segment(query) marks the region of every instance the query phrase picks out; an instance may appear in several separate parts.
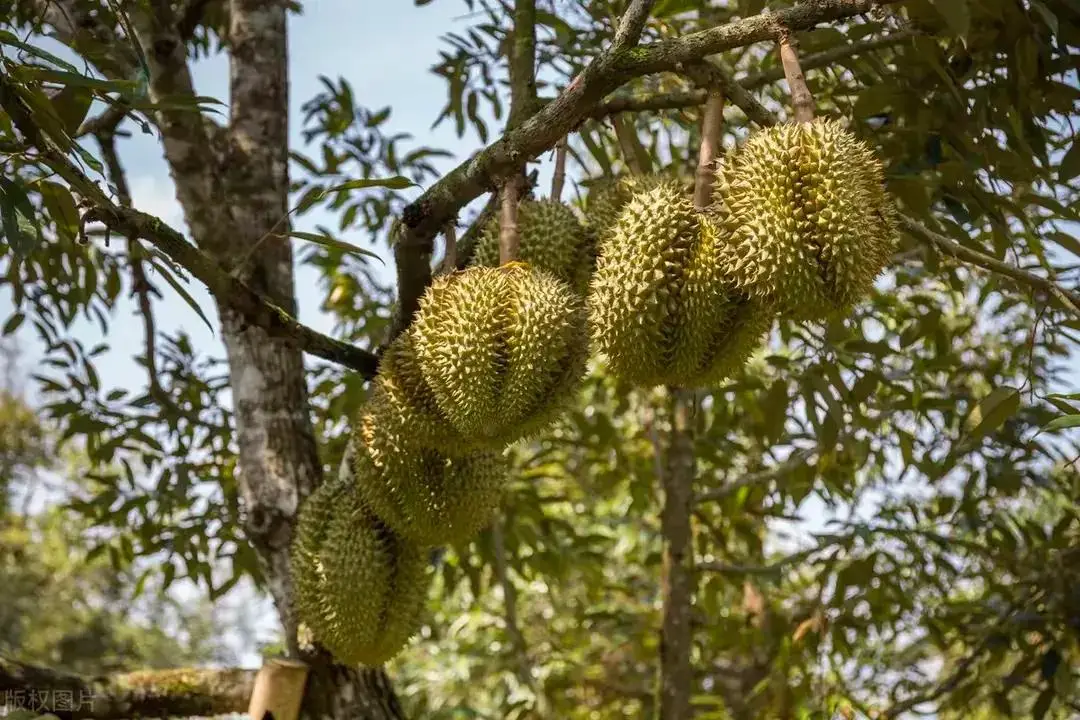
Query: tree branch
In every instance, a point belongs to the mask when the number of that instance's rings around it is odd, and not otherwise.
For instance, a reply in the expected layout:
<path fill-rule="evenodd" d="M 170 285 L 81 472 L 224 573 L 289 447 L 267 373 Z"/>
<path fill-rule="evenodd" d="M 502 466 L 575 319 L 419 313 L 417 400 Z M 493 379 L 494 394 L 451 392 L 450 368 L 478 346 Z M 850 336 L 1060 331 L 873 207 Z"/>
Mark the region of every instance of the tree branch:
<path fill-rule="evenodd" d="M 774 125 L 777 121 L 776 116 L 753 97 L 747 89 L 735 79 L 729 70 L 716 61 L 704 60 L 687 66 L 685 74 L 701 87 L 718 91 L 744 112 L 748 119 L 762 127 Z"/>
<path fill-rule="evenodd" d="M 778 22 L 794 30 L 807 29 L 821 23 L 850 17 L 899 0 L 818 0 L 812 4 L 802 4 L 764 16 L 748 17 L 719 27 L 639 47 L 631 47 L 642 31 L 653 0 L 635 0 L 623 17 L 616 35 L 617 41 L 598 55 L 555 99 L 518 126 L 451 171 L 402 211 L 402 231 L 394 249 L 398 270 L 399 308 L 393 331 L 398 333 L 410 323 L 420 298 L 431 279 L 430 259 L 436 234 L 464 206 L 483 192 L 496 188 L 525 161 L 548 150 L 584 120 L 588 118 L 602 98 L 632 78 L 653 73 L 678 70 L 683 65 L 716 53 L 775 38 Z"/>
<path fill-rule="evenodd" d="M 597 106 L 590 116 L 594 119 L 601 119 L 613 113 L 653 111 L 694 108 L 704 104 L 706 91 L 702 89 L 679 91 L 642 96 L 628 95 L 615 95 Z M 899 44 L 921 33 L 912 29 L 904 29 L 882 37 L 857 42 L 806 56 L 800 60 L 804 71 L 828 66 L 845 59 Z M 783 68 L 748 74 L 736 82 L 745 90 L 751 91 L 784 78 Z"/>
<path fill-rule="evenodd" d="M 239 669 L 183 669 L 136 672 L 97 678 L 87 678 L 0 658 L 0 690 L 6 695 L 9 710 L 20 709 L 12 706 L 24 702 L 24 709 L 55 715 L 63 720 L 118 720 L 122 718 L 142 717 L 212 716 L 246 712 L 256 676 L 255 671 Z"/>
<path fill-rule="evenodd" d="M 205 284 L 210 292 L 220 303 L 237 311 L 251 323 L 264 329 L 272 336 L 309 353 L 357 371 L 367 377 L 374 377 L 377 361 L 373 354 L 322 334 L 300 323 L 286 312 L 225 271 L 207 255 L 191 244 L 177 231 L 155 217 L 137 210 L 119 206 L 94 182 L 75 166 L 33 122 L 31 113 L 14 90 L 14 81 L 6 75 L 0 75 L 0 103 L 24 137 L 39 150 L 41 159 L 90 205 L 83 217 L 83 223 L 98 221 L 132 239 L 139 238 L 151 243 L 177 264 Z"/>
<path fill-rule="evenodd" d="M 1049 279 L 1010 265 L 978 251 L 969 249 L 931 230 L 909 218 L 901 215 L 899 219 L 900 226 L 910 235 L 922 243 L 933 247 L 941 252 L 958 260 L 980 267 L 993 273 L 1007 277 L 1023 285 L 1043 291 L 1055 298 L 1068 310 L 1080 317 L 1080 292 L 1068 289 Z"/>

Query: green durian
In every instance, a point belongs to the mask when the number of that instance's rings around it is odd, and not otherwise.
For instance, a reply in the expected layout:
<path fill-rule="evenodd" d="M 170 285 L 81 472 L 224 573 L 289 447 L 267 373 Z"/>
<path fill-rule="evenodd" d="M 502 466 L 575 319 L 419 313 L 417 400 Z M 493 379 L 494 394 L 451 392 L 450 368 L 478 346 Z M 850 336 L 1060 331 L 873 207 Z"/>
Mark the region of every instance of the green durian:
<path fill-rule="evenodd" d="M 587 278 L 581 272 L 582 264 L 587 261 L 590 251 L 588 234 L 572 209 L 564 203 L 549 199 L 536 200 L 523 200 L 518 207 L 518 227 L 520 235 L 520 260 L 538 269 L 546 271 L 575 287 L 582 287 Z M 498 218 L 494 218 L 485 225 L 475 247 L 471 265 L 485 267 L 495 267 L 499 265 L 499 241 L 500 227 Z"/>
<path fill-rule="evenodd" d="M 408 429 L 414 444 L 439 449 L 445 452 L 467 452 L 471 450 L 469 439 L 464 437 L 452 427 L 439 408 L 435 395 L 428 386 L 420 369 L 412 334 L 404 331 L 387 347 L 380 361 L 377 374 L 372 383 L 371 402 L 400 418 L 401 424 Z"/>
<path fill-rule="evenodd" d="M 736 286 L 750 297 L 774 305 L 781 314 L 792 319 L 821 319 L 846 311 L 869 292 L 893 251 L 897 234 L 893 211 L 884 189 L 882 167 L 868 146 L 833 120 L 817 120 L 811 123 L 787 123 L 754 133 L 742 147 L 719 160 L 711 212 L 726 232 L 725 265 Z"/>
<path fill-rule="evenodd" d="M 420 373 L 432 392 L 439 410 L 452 428 L 472 442 L 496 449 L 543 429 L 555 419 L 576 390 L 584 372 L 587 350 L 582 302 L 569 285 L 549 273 L 517 262 L 495 268 L 475 267 L 437 278 L 424 294 L 410 331 Z"/>
<path fill-rule="evenodd" d="M 300 514 L 292 547 L 292 567 L 298 616 L 318 641 L 342 664 L 375 666 L 386 662 L 403 648 L 423 623 L 428 587 L 428 555 L 421 546 L 405 541 L 380 523 L 366 508 L 355 485 L 345 480 L 334 479 L 320 486 L 305 503 Z"/>
<path fill-rule="evenodd" d="M 635 193 L 643 192 L 662 184 L 682 181 L 665 174 L 651 174 L 639 176 L 628 175 L 603 179 L 591 186 L 584 202 L 584 210 L 585 226 L 598 236 L 613 227 L 621 211 L 630 201 Z"/>
<path fill-rule="evenodd" d="M 738 294 L 726 277 L 720 254 L 723 246 L 720 227 L 696 211 L 683 185 L 674 180 L 634 194 L 611 230 L 601 239 L 599 261 L 590 287 L 589 306 L 590 328 L 595 349 L 606 356 L 613 374 L 627 381 L 647 387 L 663 384 L 690 387 L 706 385 L 721 380 L 744 363 L 771 324 L 773 317 L 769 309 Z"/>
<path fill-rule="evenodd" d="M 360 412 L 352 440 L 351 456 L 356 484 L 365 503 L 389 528 L 408 541 L 427 546 L 458 543 L 467 540 L 488 524 L 500 503 L 508 471 L 507 461 L 500 452 L 483 451 L 451 457 L 431 448 L 417 445 L 407 419 L 374 396 Z"/>

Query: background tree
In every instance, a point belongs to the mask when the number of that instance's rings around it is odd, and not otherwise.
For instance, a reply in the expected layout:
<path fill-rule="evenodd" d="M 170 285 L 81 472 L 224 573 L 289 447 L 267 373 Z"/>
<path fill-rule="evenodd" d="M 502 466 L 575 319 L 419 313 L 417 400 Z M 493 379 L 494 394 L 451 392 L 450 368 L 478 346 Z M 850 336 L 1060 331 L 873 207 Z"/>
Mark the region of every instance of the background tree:
<path fill-rule="evenodd" d="M 2 35 L 4 271 L 17 308 L 4 330 L 30 322 L 49 350 L 38 381 L 60 440 L 78 436 L 95 468 L 90 496 L 74 504 L 104 535 L 121 564 L 137 557 L 162 557 L 164 586 L 178 577 L 198 579 L 216 597 L 250 574 L 275 598 L 287 652 L 312 664 L 307 714 L 383 718 L 403 714 L 384 673 L 338 667 L 298 643 L 286 553 L 298 505 L 341 460 L 349 416 L 358 406 L 382 345 L 407 324 L 431 276 L 435 237 L 488 192 L 485 220 L 503 183 L 566 138 L 569 172 L 581 188 L 637 165 L 693 175 L 707 97 L 725 97 L 724 144 L 789 114 L 784 75 L 773 42 L 780 30 L 793 30 L 819 114 L 844 117 L 881 155 L 906 221 L 904 241 L 877 291 L 851 318 L 824 326 L 778 322 L 766 351 L 727 384 L 693 398 L 696 412 L 673 418 L 665 394 L 621 387 L 596 366 L 577 408 L 542 440 L 516 449 L 517 470 L 504 518 L 467 547 L 453 547 L 439 560 L 433 621 L 393 667 L 405 706 L 418 716 L 606 716 L 664 710 L 654 699 L 663 617 L 677 610 L 690 613 L 693 641 L 665 648 L 665 656 L 693 670 L 678 699 L 702 717 L 899 716 L 930 708 L 1067 717 L 1076 703 L 1075 592 L 1064 579 L 1075 569 L 1077 450 L 1064 430 L 1077 424 L 1077 396 L 1055 394 L 1080 321 L 1074 224 L 1080 157 L 1074 135 L 1079 10 L 1069 0 L 910 0 L 898 3 L 845 0 L 766 2 L 471 2 L 433 70 L 447 81 L 447 103 L 438 119 L 488 144 L 491 125 L 507 117 L 507 132 L 436 181 L 439 153 L 386 132 L 389 111 L 363 108 L 344 79 L 324 79 L 325 91 L 305 105 L 309 155 L 287 147 L 286 4 L 127 2 L 9 2 L 18 31 Z M 69 337 L 77 313 L 110 327 L 109 311 L 127 289 L 137 301 L 146 333 L 144 390 L 102 389 L 90 349 Z M 113 148 L 119 127 L 158 132 L 193 241 L 134 208 Z M 188 274 L 206 285 L 215 299 L 228 367 L 177 336 L 156 333 L 150 299 L 162 292 L 186 298 Z M 676 540 L 660 519 L 660 486 L 684 490 L 694 592 L 675 600 L 660 591 L 659 560 Z M 299 214 L 318 206 L 340 213 L 338 232 L 363 228 L 379 250 L 391 238 L 398 276 L 396 302 L 361 253 L 324 231 L 293 232 L 289 207 Z M 320 269 L 335 339 L 297 323 L 290 234 L 311 243 L 302 260 Z M 192 89 L 190 60 L 223 51 L 231 63 L 227 121 L 216 122 Z M 668 475 L 668 434 L 677 419 L 694 444 L 693 487 Z M 35 38 L 48 31 L 93 67 L 80 67 L 45 52 Z M 800 542 L 783 536 L 800 514 L 830 517 Z M 468 263 L 478 221 L 461 233 L 453 260 Z M 400 191 L 412 182 L 430 186 L 408 204 Z M 330 361 L 305 371 L 301 351 Z"/>

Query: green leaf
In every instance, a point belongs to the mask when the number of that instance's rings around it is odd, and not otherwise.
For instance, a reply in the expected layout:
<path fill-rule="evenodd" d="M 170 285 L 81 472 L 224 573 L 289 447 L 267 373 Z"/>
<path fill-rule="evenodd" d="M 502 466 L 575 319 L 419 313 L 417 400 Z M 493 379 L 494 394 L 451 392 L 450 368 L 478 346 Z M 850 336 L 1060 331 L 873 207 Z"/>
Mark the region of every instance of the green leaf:
<path fill-rule="evenodd" d="M 1039 432 L 1050 432 L 1063 429 L 1067 429 L 1076 427 L 1080 427 L 1080 414 L 1075 414 L 1059 417 L 1048 423 Z"/>
<path fill-rule="evenodd" d="M 934 7 L 943 18 L 949 27 L 957 36 L 966 37 L 970 28 L 971 18 L 967 0 L 933 0 Z"/>
<path fill-rule="evenodd" d="M 16 254 L 25 255 L 35 247 L 35 240 L 41 240 L 40 228 L 33 224 L 34 210 L 23 188 L 7 178 L 0 177 L 0 218 L 7 243 Z M 34 237 L 32 232 L 27 231 L 32 228 L 38 236 Z"/>
<path fill-rule="evenodd" d="M 1004 386 L 996 389 L 980 401 L 966 419 L 964 429 L 969 435 L 968 439 L 973 442 L 984 437 L 999 427 L 1018 410 L 1020 403 L 1020 392 L 1015 388 Z"/>
<path fill-rule="evenodd" d="M 348 253 L 360 256 L 371 257 L 376 259 L 385 265 L 385 261 L 375 252 L 363 249 L 330 236 L 331 235 L 291 230 L 288 235 L 310 242 L 339 250 Z"/>
<path fill-rule="evenodd" d="M 20 312 L 16 312 L 6 321 L 2 329 L 2 333 L 4 336 L 8 336 L 14 333 L 23 322 L 25 319 L 25 315 Z"/>
<path fill-rule="evenodd" d="M 72 72 L 77 72 L 77 68 L 58 57 L 36 46 L 25 43 L 12 33 L 5 30 L 0 30 L 0 43 L 15 47 L 38 58 L 52 63 Z"/>
<path fill-rule="evenodd" d="M 324 195 L 329 193 L 347 190 L 363 189 L 374 187 L 383 187 L 391 189 L 404 189 L 417 184 L 403 176 L 395 176 L 388 178 L 381 179 L 375 178 L 350 180 L 346 182 L 326 188 L 323 192 Z"/>
<path fill-rule="evenodd" d="M 132 94 L 138 89 L 138 85 L 135 81 L 123 80 L 107 80 L 95 78 L 76 72 L 31 66 L 21 66 L 18 72 L 20 76 L 30 79 L 61 84 L 70 87 L 77 87 L 86 88 L 100 92 L 115 92 L 123 94 Z"/>
<path fill-rule="evenodd" d="M 50 181 L 42 181 L 38 187 L 43 203 L 54 222 L 59 233 L 68 240 L 75 240 L 78 234 L 80 223 L 80 217 L 74 200 L 68 188 L 58 183 Z"/>
<path fill-rule="evenodd" d="M 203 311 L 188 292 L 168 270 L 160 264 L 151 259 L 150 263 L 164 278 L 190 307 L 194 310 L 207 326 L 213 335 L 215 329 Z"/>
<path fill-rule="evenodd" d="M 83 88 L 69 85 L 60 90 L 57 94 L 51 97 L 51 104 L 69 136 L 75 137 L 78 129 L 88 114 L 94 98 L 92 93 Z"/>
<path fill-rule="evenodd" d="M 1060 182 L 1067 183 L 1080 174 L 1080 139 L 1073 141 L 1072 145 L 1061 160 L 1058 170 Z"/>

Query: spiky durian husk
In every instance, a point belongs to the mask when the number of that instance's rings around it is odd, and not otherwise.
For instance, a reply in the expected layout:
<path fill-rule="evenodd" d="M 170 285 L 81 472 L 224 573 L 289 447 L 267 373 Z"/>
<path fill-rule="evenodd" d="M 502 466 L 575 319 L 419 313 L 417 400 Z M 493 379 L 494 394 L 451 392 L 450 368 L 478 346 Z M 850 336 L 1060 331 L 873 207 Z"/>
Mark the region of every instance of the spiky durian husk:
<path fill-rule="evenodd" d="M 666 174 L 659 173 L 639 176 L 628 175 L 602 180 L 591 187 L 585 200 L 584 209 L 585 226 L 599 236 L 613 227 L 623 209 L 630 201 L 636 193 L 644 192 L 663 184 L 683 181 Z"/>
<path fill-rule="evenodd" d="M 585 370 L 586 348 L 582 302 L 566 283 L 543 271 L 518 262 L 494 268 L 475 267 L 435 279 L 422 299 L 410 332 L 421 372 L 442 414 L 459 434 L 497 450 L 551 423 L 572 395 Z"/>
<path fill-rule="evenodd" d="M 457 543 L 466 540 L 489 523 L 500 502 L 508 470 L 506 460 L 500 452 L 484 451 L 450 457 L 432 448 L 416 445 L 410 427 L 403 417 L 376 397 L 369 400 L 360 413 L 352 440 L 352 457 L 355 481 L 363 499 L 374 513 L 389 527 L 406 540 L 425 546 Z"/>
<path fill-rule="evenodd" d="M 411 334 L 407 332 L 398 336 L 387 348 L 380 361 L 378 372 L 372 384 L 371 400 L 399 417 L 403 426 L 407 427 L 415 444 L 440 449 L 446 452 L 468 452 L 468 438 L 464 438 L 448 422 L 441 412 L 434 394 L 427 384 L 420 370 Z"/>
<path fill-rule="evenodd" d="M 341 663 L 374 666 L 384 663 L 402 649 L 423 622 L 428 585 L 426 552 L 419 546 L 401 539 L 384 526 L 364 507 L 357 488 L 352 483 L 336 480 L 324 484 L 309 498 L 301 511 L 292 550 L 292 566 L 299 617 L 316 638 Z"/>
<path fill-rule="evenodd" d="M 743 147 L 726 155 L 719 163 L 715 186 L 713 212 L 726 231 L 725 265 L 738 288 L 751 297 L 774 305 L 784 316 L 794 319 L 820 319 L 846 311 L 869 291 L 893 251 L 896 233 L 891 207 L 884 190 L 882 168 L 869 147 L 833 120 L 818 120 L 811 123 L 786 123 L 752 134 Z"/>
<path fill-rule="evenodd" d="M 690 387 L 717 381 L 743 363 L 773 319 L 768 309 L 737 294 L 727 280 L 721 260 L 721 229 L 696 212 L 681 183 L 670 181 L 634 195 L 600 245 L 600 258 L 590 287 L 589 312 L 593 346 L 607 357 L 612 372 L 626 381 L 645 386 L 667 384 Z"/>
<path fill-rule="evenodd" d="M 521 201 L 518 208 L 518 227 L 520 235 L 520 260 L 534 267 L 548 272 L 573 286 L 579 286 L 581 282 L 581 264 L 586 262 L 590 251 L 587 232 L 572 209 L 564 203 L 550 199 Z M 499 266 L 499 222 L 497 218 L 489 221 L 478 239 L 471 262 L 472 266 L 493 267 Z"/>

